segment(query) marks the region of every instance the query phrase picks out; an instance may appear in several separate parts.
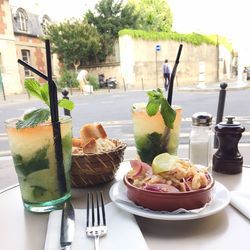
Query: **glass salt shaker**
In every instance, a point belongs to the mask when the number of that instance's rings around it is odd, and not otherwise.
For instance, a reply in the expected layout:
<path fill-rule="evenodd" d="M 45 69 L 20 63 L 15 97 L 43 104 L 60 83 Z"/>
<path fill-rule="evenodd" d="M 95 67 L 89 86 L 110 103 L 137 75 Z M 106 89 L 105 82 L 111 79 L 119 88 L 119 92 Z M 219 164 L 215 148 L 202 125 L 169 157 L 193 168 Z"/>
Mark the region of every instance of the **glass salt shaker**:
<path fill-rule="evenodd" d="M 197 112 L 199 113 L 195 113 L 192 117 L 192 128 L 190 133 L 189 146 L 189 158 L 192 163 L 197 164 L 203 165 L 209 167 L 211 167 L 212 159 L 212 138 L 213 140 L 212 133 L 212 115 L 206 112 Z"/>

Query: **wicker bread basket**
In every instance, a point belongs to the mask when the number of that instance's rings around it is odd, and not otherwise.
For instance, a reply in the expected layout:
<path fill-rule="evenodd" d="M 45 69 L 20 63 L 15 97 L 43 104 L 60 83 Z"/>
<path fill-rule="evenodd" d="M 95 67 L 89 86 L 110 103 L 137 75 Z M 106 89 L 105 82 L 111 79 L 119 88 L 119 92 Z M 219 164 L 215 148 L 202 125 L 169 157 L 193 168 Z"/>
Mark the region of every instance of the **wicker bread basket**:
<path fill-rule="evenodd" d="M 114 150 L 108 152 L 95 154 L 73 155 L 72 156 L 71 182 L 72 187 L 80 188 L 108 182 L 114 179 L 116 171 L 123 160 L 124 152 L 126 148 L 126 144 L 118 140 L 111 140 L 115 143 L 116 147 Z"/>

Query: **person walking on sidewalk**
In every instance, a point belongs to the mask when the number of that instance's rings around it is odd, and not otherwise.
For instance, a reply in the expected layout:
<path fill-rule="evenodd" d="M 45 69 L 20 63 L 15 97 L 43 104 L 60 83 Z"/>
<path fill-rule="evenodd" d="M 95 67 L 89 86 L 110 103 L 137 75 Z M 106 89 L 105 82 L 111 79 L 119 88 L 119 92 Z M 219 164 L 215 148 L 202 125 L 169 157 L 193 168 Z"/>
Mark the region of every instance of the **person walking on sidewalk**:
<path fill-rule="evenodd" d="M 169 84 L 170 83 L 171 75 L 171 68 L 168 62 L 168 59 L 166 59 L 162 67 L 162 69 L 164 80 L 164 87 L 167 92 Z"/>
<path fill-rule="evenodd" d="M 84 94 L 85 92 L 85 88 L 86 84 L 88 84 L 87 78 L 88 74 L 88 71 L 84 69 L 83 69 L 78 73 L 77 80 L 79 82 L 79 86 L 82 93 Z"/>

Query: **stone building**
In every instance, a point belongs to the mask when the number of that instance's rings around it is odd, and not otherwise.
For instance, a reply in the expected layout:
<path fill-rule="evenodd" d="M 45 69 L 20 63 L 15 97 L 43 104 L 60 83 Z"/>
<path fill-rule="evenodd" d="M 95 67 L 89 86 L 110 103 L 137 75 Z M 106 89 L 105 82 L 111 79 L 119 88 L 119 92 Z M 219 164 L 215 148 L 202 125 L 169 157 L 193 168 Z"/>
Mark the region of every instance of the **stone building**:
<path fill-rule="evenodd" d="M 38 14 L 18 6 L 11 6 L 8 0 L 0 0 L 0 95 L 4 88 L 6 94 L 20 93 L 24 91 L 24 83 L 25 79 L 33 78 L 41 82 L 45 81 L 17 63 L 17 59 L 21 59 L 30 64 L 41 72 L 46 73 L 46 59 L 44 43 L 41 38 L 46 29 L 46 25 L 52 21 L 46 13 L 42 14 Z M 135 89 L 161 87 L 163 86 L 163 82 L 161 69 L 163 61 L 167 58 L 173 67 L 179 43 L 170 40 L 156 42 L 139 39 L 135 39 L 127 35 L 120 37 L 114 49 L 114 54 L 107 58 L 106 62 L 98 65 L 84 65 L 90 74 L 98 78 L 98 74 L 104 74 L 105 78 L 112 77 L 116 77 L 118 81 L 118 87 Z M 213 46 L 204 44 L 200 46 L 194 46 L 188 43 L 184 43 L 180 62 L 176 76 L 176 86 L 209 83 L 230 79 L 232 74 L 232 56 L 229 51 L 222 46 Z M 57 79 L 59 76 L 59 66 L 56 54 L 52 59 L 53 72 Z M 156 52 L 155 48 L 157 45 L 161 47 L 160 51 Z"/>
<path fill-rule="evenodd" d="M 7 0 L 0 0 L 0 90 L 1 92 L 4 88 L 5 94 L 11 94 L 24 92 L 24 87 L 23 89 L 25 79 L 35 79 L 44 82 L 44 80 L 38 77 L 29 70 L 18 64 L 16 60 L 20 59 L 28 63 L 40 71 L 46 74 L 46 59 L 44 43 L 41 38 L 46 28 L 46 25 L 51 21 L 49 16 L 45 14 L 41 15 L 31 13 L 27 10 L 21 7 L 15 6 L 10 6 L 9 1 Z"/>

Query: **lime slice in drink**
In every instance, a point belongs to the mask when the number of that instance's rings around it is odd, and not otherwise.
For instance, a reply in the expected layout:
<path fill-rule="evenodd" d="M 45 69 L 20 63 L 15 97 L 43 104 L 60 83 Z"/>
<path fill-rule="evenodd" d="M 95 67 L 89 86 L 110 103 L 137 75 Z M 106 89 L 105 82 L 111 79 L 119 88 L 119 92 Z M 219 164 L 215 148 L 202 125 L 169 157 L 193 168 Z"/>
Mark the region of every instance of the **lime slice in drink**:
<path fill-rule="evenodd" d="M 171 155 L 167 153 L 163 153 L 158 155 L 154 158 L 154 159 L 152 163 L 152 167 L 153 173 L 157 174 L 163 172 L 169 171 L 175 168 L 176 166 L 177 160 L 178 162 L 178 157 L 173 155 Z"/>

